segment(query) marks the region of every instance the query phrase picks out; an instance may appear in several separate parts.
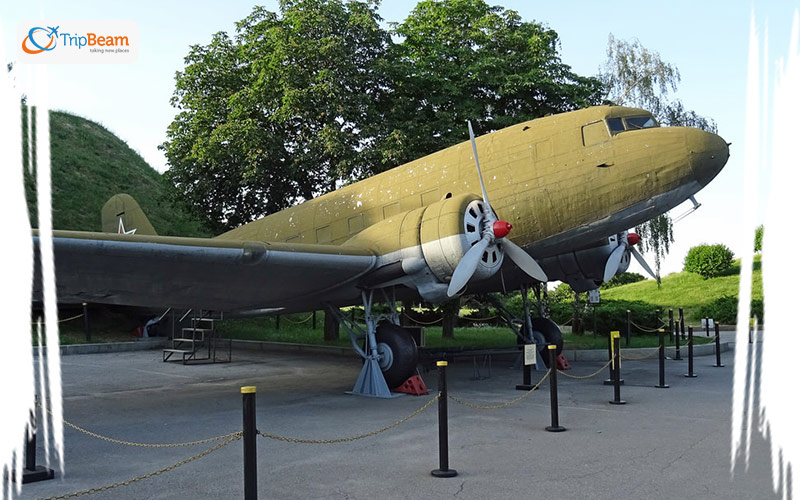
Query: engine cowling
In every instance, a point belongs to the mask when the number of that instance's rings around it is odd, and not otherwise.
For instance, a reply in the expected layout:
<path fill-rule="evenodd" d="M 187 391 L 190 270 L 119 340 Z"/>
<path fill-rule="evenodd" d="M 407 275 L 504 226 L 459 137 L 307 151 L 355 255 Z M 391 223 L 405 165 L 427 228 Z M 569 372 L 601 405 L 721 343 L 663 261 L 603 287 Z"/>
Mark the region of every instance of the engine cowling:
<path fill-rule="evenodd" d="M 609 237 L 606 241 L 600 242 L 595 246 L 558 255 L 540 260 L 540 263 L 551 279 L 566 282 L 576 291 L 583 292 L 594 289 L 603 283 L 605 267 L 610 255 L 620 244 L 622 238 L 626 237 L 626 233 L 620 233 Z M 627 271 L 630 262 L 630 253 L 626 251 L 623 255 L 617 270 L 617 274 Z"/>

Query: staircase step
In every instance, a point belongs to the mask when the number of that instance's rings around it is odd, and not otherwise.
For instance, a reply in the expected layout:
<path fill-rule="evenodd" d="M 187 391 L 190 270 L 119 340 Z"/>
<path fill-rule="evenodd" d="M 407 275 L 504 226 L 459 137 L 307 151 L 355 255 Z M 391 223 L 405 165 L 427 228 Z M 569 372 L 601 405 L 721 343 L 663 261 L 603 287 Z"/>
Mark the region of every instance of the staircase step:
<path fill-rule="evenodd" d="M 182 349 L 169 348 L 165 348 L 164 350 L 163 348 L 163 352 L 182 353 L 191 353 L 194 351 L 190 350 Z"/>
<path fill-rule="evenodd" d="M 195 328 L 189 327 L 187 328 L 182 328 L 183 333 L 184 332 L 190 332 L 194 331 L 200 333 L 208 332 L 212 332 L 214 328 Z"/>
<path fill-rule="evenodd" d="M 201 338 L 172 338 L 173 342 L 189 342 L 200 343 L 205 341 Z"/>

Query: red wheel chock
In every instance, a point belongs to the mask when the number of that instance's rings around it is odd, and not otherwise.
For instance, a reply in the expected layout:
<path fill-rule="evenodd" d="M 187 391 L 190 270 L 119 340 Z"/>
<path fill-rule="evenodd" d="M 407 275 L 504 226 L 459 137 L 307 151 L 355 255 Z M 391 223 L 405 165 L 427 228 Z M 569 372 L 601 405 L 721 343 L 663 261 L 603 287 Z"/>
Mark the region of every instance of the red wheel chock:
<path fill-rule="evenodd" d="M 562 370 L 566 370 L 571 368 L 571 366 L 566 358 L 563 354 L 559 354 L 556 358 L 557 369 Z"/>
<path fill-rule="evenodd" d="M 428 390 L 423 381 L 419 375 L 414 375 L 409 378 L 402 384 L 398 387 L 393 389 L 392 392 L 399 392 L 414 395 L 424 395 L 428 394 Z"/>

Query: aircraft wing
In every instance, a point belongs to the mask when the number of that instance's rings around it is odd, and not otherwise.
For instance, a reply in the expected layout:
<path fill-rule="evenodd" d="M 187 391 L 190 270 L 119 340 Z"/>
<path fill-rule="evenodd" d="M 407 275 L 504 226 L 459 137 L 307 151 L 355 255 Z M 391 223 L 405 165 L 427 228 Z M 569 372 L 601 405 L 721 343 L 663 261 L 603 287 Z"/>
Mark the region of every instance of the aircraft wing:
<path fill-rule="evenodd" d="M 370 250 L 329 245 L 274 243 L 212 239 L 65 231 L 53 231 L 53 237 L 58 301 L 64 303 L 89 302 L 154 307 L 201 308 L 226 311 L 318 305 L 324 300 L 357 297 L 356 280 L 375 268 L 377 259 Z M 41 298 L 41 282 L 38 261 L 39 235 L 34 231 L 35 254 L 37 261 L 34 283 L 34 298 Z"/>

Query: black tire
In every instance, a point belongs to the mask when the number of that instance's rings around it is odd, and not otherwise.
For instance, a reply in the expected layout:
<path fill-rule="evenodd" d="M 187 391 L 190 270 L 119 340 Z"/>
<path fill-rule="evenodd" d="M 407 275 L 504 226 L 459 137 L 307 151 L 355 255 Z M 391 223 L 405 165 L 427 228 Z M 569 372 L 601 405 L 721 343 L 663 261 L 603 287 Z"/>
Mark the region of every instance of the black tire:
<path fill-rule="evenodd" d="M 548 344 L 554 344 L 557 346 L 556 351 L 556 356 L 562 353 L 563 345 L 563 335 L 556 323 L 549 319 L 538 317 L 532 319 L 533 330 L 542 335 Z M 549 354 L 546 347 L 540 351 L 540 354 L 547 367 L 549 368 Z"/>
<path fill-rule="evenodd" d="M 391 323 L 380 323 L 376 330 L 376 341 L 382 357 L 379 361 L 385 379 L 389 388 L 393 389 L 399 386 L 415 373 L 418 362 L 418 348 L 413 338 L 406 330 L 399 326 Z"/>

